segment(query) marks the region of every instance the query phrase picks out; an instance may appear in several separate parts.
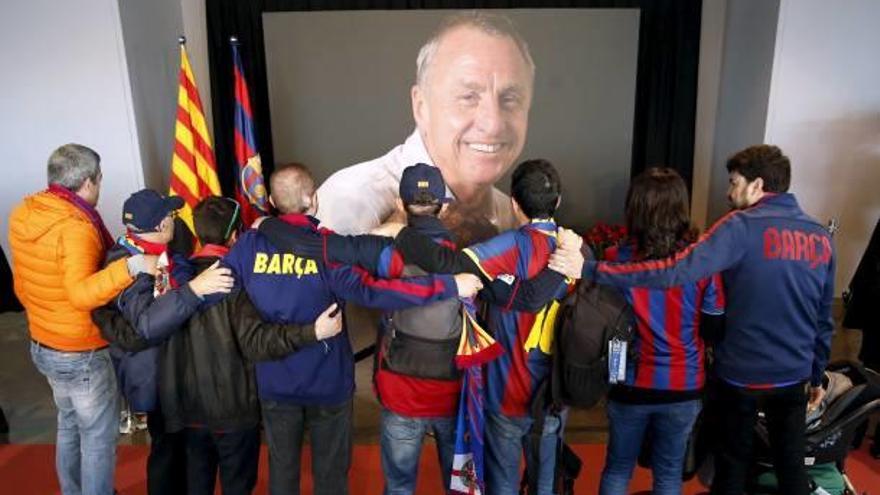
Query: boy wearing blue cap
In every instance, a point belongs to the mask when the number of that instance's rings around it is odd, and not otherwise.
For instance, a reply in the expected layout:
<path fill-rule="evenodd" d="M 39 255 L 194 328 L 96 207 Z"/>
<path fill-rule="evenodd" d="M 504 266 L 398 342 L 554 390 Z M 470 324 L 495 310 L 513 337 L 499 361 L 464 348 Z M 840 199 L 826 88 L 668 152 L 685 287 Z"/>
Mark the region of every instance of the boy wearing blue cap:
<path fill-rule="evenodd" d="M 377 398 L 382 406 L 380 430 L 381 458 L 386 494 L 414 493 L 423 440 L 427 433 L 434 437 L 441 469 L 443 488 L 448 487 L 454 451 L 457 406 L 461 388 L 461 378 L 452 361 L 460 339 L 447 334 L 451 329 L 461 329 L 461 301 L 451 300 L 400 311 L 387 315 L 383 322 L 376 358 L 374 381 Z M 453 236 L 438 218 L 450 199 L 446 194 L 446 186 L 438 168 L 421 163 L 405 168 L 400 179 L 398 207 L 406 212 L 408 224 L 438 243 L 454 247 Z M 411 276 L 427 273 L 417 267 L 405 264 L 399 253 L 389 245 L 379 257 L 378 273 L 390 277 Z M 430 342 L 431 347 L 412 348 L 409 344 L 408 335 Z"/>
<path fill-rule="evenodd" d="M 173 267 L 167 245 L 172 240 L 174 213 L 184 204 L 180 197 L 165 197 L 153 190 L 143 189 L 131 195 L 124 203 L 122 219 L 127 231 L 107 253 L 107 263 L 123 257 L 140 254 L 158 256 L 157 270 L 152 273 L 142 272 L 113 302 L 93 312 L 93 319 L 106 340 L 111 343 L 110 351 L 116 367 L 119 386 L 134 412 L 148 412 L 147 424 L 151 439 L 151 449 L 147 465 L 148 493 L 153 494 L 185 493 L 184 445 L 181 436 L 166 432 L 158 401 L 158 372 L 161 344 L 194 314 L 203 295 L 229 292 L 233 283 L 229 269 L 215 266 L 186 283 L 179 283 L 172 274 Z"/>

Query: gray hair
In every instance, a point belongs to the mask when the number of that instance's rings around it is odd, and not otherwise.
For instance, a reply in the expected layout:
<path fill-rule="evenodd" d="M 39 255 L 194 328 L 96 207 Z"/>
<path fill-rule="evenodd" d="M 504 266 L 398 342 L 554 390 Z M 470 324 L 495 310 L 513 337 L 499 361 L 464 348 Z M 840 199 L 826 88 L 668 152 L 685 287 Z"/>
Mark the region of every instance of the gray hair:
<path fill-rule="evenodd" d="M 78 191 L 88 178 L 96 183 L 101 172 L 99 154 L 86 146 L 70 143 L 57 148 L 49 157 L 47 171 L 49 185 L 59 185 L 73 191 Z"/>
<path fill-rule="evenodd" d="M 420 86 L 424 86 L 427 72 L 442 39 L 447 33 L 460 27 L 471 27 L 489 35 L 508 38 L 515 43 L 527 64 L 533 77 L 535 70 L 535 65 L 526 42 L 517 31 L 512 21 L 505 16 L 476 11 L 470 11 L 449 16 L 445 18 L 429 40 L 420 48 L 417 59 L 416 83 Z"/>

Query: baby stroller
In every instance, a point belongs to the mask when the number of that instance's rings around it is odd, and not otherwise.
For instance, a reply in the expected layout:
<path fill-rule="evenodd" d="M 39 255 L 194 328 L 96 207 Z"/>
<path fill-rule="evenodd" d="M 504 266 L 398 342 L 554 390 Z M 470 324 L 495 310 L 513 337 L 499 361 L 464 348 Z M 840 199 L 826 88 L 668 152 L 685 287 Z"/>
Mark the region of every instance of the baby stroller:
<path fill-rule="evenodd" d="M 839 361 L 828 365 L 823 385 L 826 389 L 826 398 L 818 409 L 807 415 L 806 452 L 804 461 L 814 494 L 861 495 L 846 475 L 845 462 L 850 450 L 859 446 L 865 434 L 869 415 L 880 408 L 880 374 L 853 362 Z M 767 429 L 763 418 L 760 414 L 755 430 L 753 475 L 749 484 L 749 492 L 756 494 L 776 494 L 776 484 Z M 699 477 L 704 484 L 710 487 L 713 468 L 708 455 L 704 455 L 699 469 Z M 709 428 L 702 428 L 699 437 L 707 437 Z"/>

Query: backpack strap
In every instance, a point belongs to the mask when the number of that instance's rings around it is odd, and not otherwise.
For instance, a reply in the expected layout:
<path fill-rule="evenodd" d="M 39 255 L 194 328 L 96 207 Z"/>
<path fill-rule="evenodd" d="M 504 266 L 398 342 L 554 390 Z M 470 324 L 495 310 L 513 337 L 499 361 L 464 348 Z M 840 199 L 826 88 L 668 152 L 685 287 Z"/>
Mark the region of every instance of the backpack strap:
<path fill-rule="evenodd" d="M 381 360 L 381 354 L 379 350 L 388 329 L 388 323 L 384 315 L 379 322 L 379 326 L 375 342 L 355 354 L 355 363 L 373 354 L 371 380 L 374 392 L 379 403 L 384 404 L 378 388 L 377 379 L 377 375 L 379 370 L 382 365 Z M 369 350 L 369 352 L 359 359 L 357 356 Z"/>
<path fill-rule="evenodd" d="M 553 345 L 553 353 L 551 357 L 551 367 L 549 379 L 549 401 L 556 410 L 560 410 L 564 405 L 565 398 L 562 389 L 563 345 L 564 333 L 567 327 L 566 322 L 570 322 L 574 314 L 574 309 L 578 303 L 580 298 L 580 286 L 578 285 L 573 292 L 564 299 L 557 315 L 557 319 L 554 329 L 555 334 Z M 579 283 L 588 283 L 581 281 Z"/>
<path fill-rule="evenodd" d="M 547 403 L 549 380 L 544 380 L 538 388 L 530 408 L 530 413 L 533 420 L 531 427 L 527 435 L 524 454 L 526 461 L 526 465 L 520 485 L 520 495 L 538 495 L 538 483 L 541 467 L 540 449 L 544 426 L 548 412 Z"/>
<path fill-rule="evenodd" d="M 523 474 L 520 485 L 519 495 L 538 495 L 539 478 L 542 471 L 541 460 L 541 443 L 544 428 L 548 415 L 557 417 L 560 430 L 563 426 L 560 406 L 550 401 L 550 380 L 548 379 L 541 384 L 531 406 L 530 411 L 533 421 L 528 434 L 524 454 L 526 461 L 526 467 Z M 571 493 L 561 491 L 569 475 L 567 467 L 562 462 L 566 447 L 561 436 L 557 433 L 556 437 L 554 463 L 551 470 L 554 474 L 553 481 L 554 493 L 564 494 Z"/>
<path fill-rule="evenodd" d="M 357 363 L 376 353 L 377 345 L 373 343 L 356 352 L 354 355 L 354 362 Z"/>

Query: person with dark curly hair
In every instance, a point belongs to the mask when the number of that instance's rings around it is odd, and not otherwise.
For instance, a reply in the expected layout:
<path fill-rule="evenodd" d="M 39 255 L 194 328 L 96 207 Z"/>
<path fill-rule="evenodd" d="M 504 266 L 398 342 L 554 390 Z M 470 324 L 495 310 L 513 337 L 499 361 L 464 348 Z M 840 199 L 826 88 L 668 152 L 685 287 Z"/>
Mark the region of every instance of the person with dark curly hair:
<path fill-rule="evenodd" d="M 719 319 L 724 310 L 724 297 L 719 273 L 705 278 L 666 289 L 654 289 L 635 287 L 622 290 L 635 315 L 636 329 L 632 343 L 636 358 L 627 360 L 625 378 L 611 388 L 608 399 L 609 439 L 605 466 L 601 477 L 600 494 L 607 495 L 625 494 L 645 436 L 652 437 L 653 494 L 681 494 L 682 468 L 689 434 L 701 409 L 701 395 L 705 382 L 705 348 L 703 330 L 706 318 Z M 689 219 L 688 194 L 684 181 L 674 169 L 654 167 L 645 171 L 633 180 L 626 197 L 625 214 L 628 238 L 605 251 L 605 258 L 614 261 L 640 261 L 664 259 L 695 241 L 698 233 Z"/>

